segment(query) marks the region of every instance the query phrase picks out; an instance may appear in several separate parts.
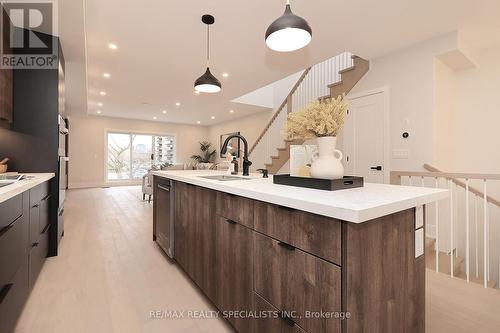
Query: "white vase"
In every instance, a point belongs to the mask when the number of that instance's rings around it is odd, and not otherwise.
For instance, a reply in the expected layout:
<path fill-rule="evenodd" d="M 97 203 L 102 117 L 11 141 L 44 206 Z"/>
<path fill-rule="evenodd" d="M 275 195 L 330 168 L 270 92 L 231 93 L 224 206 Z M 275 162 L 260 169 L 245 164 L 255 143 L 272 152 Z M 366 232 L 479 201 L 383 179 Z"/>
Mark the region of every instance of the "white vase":
<path fill-rule="evenodd" d="M 338 179 L 344 177 L 344 168 L 341 162 L 343 155 L 341 151 L 335 149 L 337 138 L 333 136 L 317 138 L 318 150 L 318 154 L 313 157 L 313 161 L 310 169 L 310 173 L 313 178 L 334 179 Z"/>

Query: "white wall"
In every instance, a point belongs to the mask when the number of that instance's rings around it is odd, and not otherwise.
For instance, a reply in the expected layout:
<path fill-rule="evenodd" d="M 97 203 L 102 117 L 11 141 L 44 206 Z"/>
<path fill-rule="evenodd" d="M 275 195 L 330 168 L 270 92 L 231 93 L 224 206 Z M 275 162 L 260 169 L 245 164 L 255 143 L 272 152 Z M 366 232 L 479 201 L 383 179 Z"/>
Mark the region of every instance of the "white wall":
<path fill-rule="evenodd" d="M 199 141 L 208 139 L 209 132 L 208 127 L 164 123 L 94 116 L 76 116 L 72 115 L 70 119 L 69 156 L 70 160 L 69 175 L 69 188 L 88 187 L 97 187 L 105 185 L 105 134 L 106 130 L 118 130 L 157 133 L 164 133 L 175 134 L 177 139 L 176 159 L 176 163 L 180 163 L 189 162 L 189 157 L 193 154 L 199 151 Z"/>
<path fill-rule="evenodd" d="M 390 166 L 391 170 L 421 170 L 424 163 L 433 162 L 435 137 L 434 132 L 434 56 L 457 48 L 457 33 L 452 33 L 447 35 L 429 40 L 386 55 L 376 59 L 370 59 L 370 70 L 352 90 L 353 94 L 371 90 L 385 86 L 390 88 L 390 135 L 391 155 Z M 396 159 L 391 157 L 393 149 L 408 149 L 410 153 L 410 159 Z M 407 130 L 410 135 L 408 139 L 403 139 L 401 134 Z"/>
<path fill-rule="evenodd" d="M 250 147 L 252 146 L 267 124 L 273 111 L 268 112 L 264 111 L 253 114 L 249 116 L 218 124 L 210 127 L 208 136 L 210 142 L 214 144 L 217 150 L 217 161 L 222 161 L 219 157 L 220 151 L 220 135 L 235 132 L 240 132 L 247 140 Z M 241 146 L 242 150 L 243 146 Z"/>

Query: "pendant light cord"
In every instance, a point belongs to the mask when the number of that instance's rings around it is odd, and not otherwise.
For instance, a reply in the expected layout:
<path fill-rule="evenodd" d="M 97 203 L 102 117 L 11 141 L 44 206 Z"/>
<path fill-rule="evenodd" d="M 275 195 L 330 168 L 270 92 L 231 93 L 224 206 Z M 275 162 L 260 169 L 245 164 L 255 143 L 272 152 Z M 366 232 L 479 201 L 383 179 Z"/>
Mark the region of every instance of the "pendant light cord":
<path fill-rule="evenodd" d="M 209 67 L 210 53 L 210 36 L 209 29 L 210 25 L 207 24 L 207 68 Z"/>

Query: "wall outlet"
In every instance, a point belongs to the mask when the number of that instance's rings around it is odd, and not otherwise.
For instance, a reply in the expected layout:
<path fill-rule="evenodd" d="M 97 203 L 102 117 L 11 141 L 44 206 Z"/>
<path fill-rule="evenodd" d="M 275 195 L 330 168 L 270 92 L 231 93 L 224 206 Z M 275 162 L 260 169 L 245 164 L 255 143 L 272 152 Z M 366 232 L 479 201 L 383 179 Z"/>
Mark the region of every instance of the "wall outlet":
<path fill-rule="evenodd" d="M 407 149 L 394 149 L 392 154 L 394 159 L 408 159 L 410 156 L 410 151 Z"/>

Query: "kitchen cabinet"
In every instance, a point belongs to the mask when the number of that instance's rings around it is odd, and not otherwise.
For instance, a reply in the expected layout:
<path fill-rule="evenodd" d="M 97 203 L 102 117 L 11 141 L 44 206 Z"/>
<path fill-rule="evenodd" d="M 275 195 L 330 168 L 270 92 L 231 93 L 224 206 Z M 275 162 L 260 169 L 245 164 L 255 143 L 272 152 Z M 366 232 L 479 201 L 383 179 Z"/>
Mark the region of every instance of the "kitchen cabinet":
<path fill-rule="evenodd" d="M 216 304 L 220 310 L 227 311 L 230 315 L 228 319 L 238 332 L 252 332 L 252 325 L 253 321 L 249 318 L 238 318 L 234 316 L 239 312 L 247 313 L 253 310 L 252 298 L 253 292 L 253 231 L 236 221 L 218 215 L 216 227 L 216 248 L 215 267 L 217 286 Z"/>
<path fill-rule="evenodd" d="M 213 301 L 215 300 L 215 272 L 214 268 L 215 258 L 215 202 L 216 194 L 214 191 L 184 183 L 176 183 L 175 186 L 176 217 L 175 222 L 175 258 L 185 271 L 201 289 L 205 291 L 206 295 Z"/>
<path fill-rule="evenodd" d="M 13 120 L 13 69 L 3 68 L 0 71 L 0 127 L 9 128 Z M 9 40 L 8 38 L 1 38 L 3 54 L 9 54 L 11 51 Z M 9 25 L 10 19 L 7 18 L 7 14 L 2 10 L 1 15 L 3 15 L 3 19 L 1 21 L 3 25 L 1 31 L 9 31 Z"/>
<path fill-rule="evenodd" d="M 375 331 L 373 332 L 425 332 L 425 269 L 424 256 L 415 257 L 415 209 L 411 208 L 362 223 L 353 223 L 264 202 L 174 180 L 176 204 L 175 237 L 175 260 L 223 314 L 237 332 L 322 333 Z"/>
<path fill-rule="evenodd" d="M 45 182 L 37 186 L 0 203 L 0 333 L 8 333 L 13 332 L 18 318 L 43 265 L 47 256 L 48 250 L 50 202 L 51 198 L 48 193 L 49 183 Z"/>

